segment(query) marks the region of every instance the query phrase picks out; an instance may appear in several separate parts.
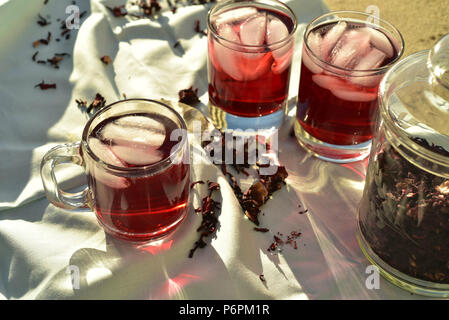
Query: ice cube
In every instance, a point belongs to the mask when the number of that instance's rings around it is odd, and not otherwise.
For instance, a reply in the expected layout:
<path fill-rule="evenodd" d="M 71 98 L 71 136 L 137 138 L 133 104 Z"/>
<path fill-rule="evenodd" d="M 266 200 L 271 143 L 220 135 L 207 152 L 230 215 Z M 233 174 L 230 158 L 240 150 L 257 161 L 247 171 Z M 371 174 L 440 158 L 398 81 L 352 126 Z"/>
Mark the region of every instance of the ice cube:
<path fill-rule="evenodd" d="M 282 73 L 290 65 L 293 52 L 293 40 L 282 43 L 281 47 L 277 46 L 272 48 L 272 54 L 275 61 L 272 66 L 272 71 L 277 74 Z M 283 40 L 287 38 L 289 34 L 288 30 L 284 23 L 279 19 L 275 17 L 271 17 L 267 25 L 267 35 L 266 33 L 267 43 L 269 45 Z"/>
<path fill-rule="evenodd" d="M 387 57 L 391 58 L 394 54 L 394 50 L 393 46 L 391 42 L 385 34 L 373 28 L 366 27 L 364 28 L 360 28 L 359 31 L 369 36 L 370 41 L 373 46 L 383 52 Z"/>
<path fill-rule="evenodd" d="M 366 102 L 373 101 L 378 98 L 377 97 L 377 93 L 373 92 L 368 92 L 360 90 L 352 90 L 334 89 L 336 90 L 332 90 L 332 92 L 335 96 L 339 98 L 347 101 L 360 102 Z"/>
<path fill-rule="evenodd" d="M 215 23 L 216 27 L 221 27 L 219 26 L 223 24 L 238 23 L 243 22 L 243 21 L 252 16 L 257 14 L 257 9 L 253 7 L 241 7 L 243 8 L 239 8 L 231 10 L 226 11 L 222 13 L 215 18 Z"/>
<path fill-rule="evenodd" d="M 344 33 L 347 27 L 347 23 L 343 21 L 340 21 L 334 25 L 331 29 L 327 31 L 323 38 L 322 44 L 321 47 L 321 56 L 323 60 L 327 60 L 329 55 L 332 51 Z"/>
<path fill-rule="evenodd" d="M 317 74 L 312 76 L 312 80 L 319 86 L 326 89 L 331 90 L 348 90 L 348 84 L 346 83 L 342 80 L 336 77 L 328 75 L 321 74 Z"/>
<path fill-rule="evenodd" d="M 240 43 L 240 39 L 239 36 L 235 30 L 228 24 L 224 24 L 220 26 L 218 30 L 218 33 L 222 38 L 233 42 Z"/>
<path fill-rule="evenodd" d="M 354 68 L 356 70 L 369 70 L 377 68 L 381 66 L 386 57 L 385 53 L 374 48 L 369 51 L 369 53 L 362 57 Z M 350 81 L 355 84 L 368 87 L 374 87 L 380 82 L 382 75 L 377 75 L 363 76 L 363 73 L 359 72 L 354 72 L 351 77 L 349 77 Z"/>
<path fill-rule="evenodd" d="M 150 117 L 144 116 L 129 115 L 131 116 L 126 116 L 118 118 L 114 121 L 117 125 L 121 126 L 130 127 L 136 127 L 145 129 L 149 130 L 165 135 L 165 128 L 164 124 Z"/>
<path fill-rule="evenodd" d="M 118 157 L 124 161 L 129 164 L 141 166 L 142 165 L 148 165 L 153 164 L 163 159 L 163 153 L 160 151 L 153 148 L 137 148 L 131 145 L 113 145 L 111 148 Z"/>
<path fill-rule="evenodd" d="M 357 85 L 365 87 L 371 87 L 369 88 L 375 87 L 379 84 L 381 80 L 383 75 L 381 74 L 382 75 L 376 74 L 378 75 L 362 76 L 351 76 L 349 79 L 351 82 Z"/>
<path fill-rule="evenodd" d="M 376 92 L 367 92 L 360 88 L 344 81 L 336 77 L 328 75 L 318 74 L 320 75 L 313 75 L 312 79 L 315 83 L 321 87 L 329 90 L 337 97 L 344 100 L 362 102 L 376 100 L 377 96 Z"/>
<path fill-rule="evenodd" d="M 374 48 L 373 48 L 364 56 L 360 59 L 357 65 L 355 65 L 354 69 L 357 70 L 369 70 L 374 69 L 380 67 L 382 63 L 385 59 L 387 55 L 383 52 Z"/>
<path fill-rule="evenodd" d="M 332 51 L 331 56 L 331 63 L 339 67 L 352 69 L 358 61 L 370 48 L 369 37 L 362 33 L 357 30 L 352 30 L 345 33 L 340 39 Z M 323 42 L 324 45 L 324 39 Z"/>
<path fill-rule="evenodd" d="M 117 156 L 112 150 L 109 145 L 103 143 L 98 139 L 91 136 L 88 140 L 88 144 L 93 153 L 99 157 L 103 161 L 108 164 L 113 165 L 120 167 L 126 167 L 123 161 L 120 160 Z M 116 176 L 107 172 L 104 168 L 94 165 L 89 167 L 90 172 L 94 179 L 110 187 L 118 189 L 125 188 L 130 185 L 130 181 L 124 177 Z"/>
<path fill-rule="evenodd" d="M 91 170 L 91 174 L 96 181 L 103 184 L 115 189 L 123 189 L 129 187 L 131 184 L 130 180 L 129 180 L 125 177 L 117 176 L 112 174 L 105 171 L 105 169 L 98 167 L 94 167 L 89 170 Z"/>
<path fill-rule="evenodd" d="M 146 147 L 151 147 L 155 149 L 159 148 L 163 144 L 165 140 L 165 132 L 163 133 L 151 130 L 147 128 L 136 127 L 126 126 L 122 126 L 111 122 L 106 125 L 101 131 L 100 134 L 103 140 L 107 140 L 114 144 L 131 144 L 135 147 L 145 148 Z"/>
<path fill-rule="evenodd" d="M 272 70 L 274 74 L 279 74 L 285 71 L 291 64 L 293 53 L 293 48 L 294 47 L 290 46 L 290 51 L 285 53 L 283 56 L 279 57 L 274 57 L 274 53 L 273 56 L 275 61 L 273 63 L 271 67 L 271 71 Z"/>
<path fill-rule="evenodd" d="M 250 18 L 249 18 L 244 22 L 240 25 L 240 39 L 242 44 L 246 45 L 250 45 L 259 46 L 263 44 L 265 40 L 265 36 L 267 31 L 267 19 L 266 14 L 259 14 L 255 16 Z"/>
<path fill-rule="evenodd" d="M 234 50 L 226 45 L 232 46 L 232 44 L 227 44 L 225 45 L 218 41 L 215 41 L 212 47 L 214 58 L 224 72 L 237 81 L 251 81 L 256 79 L 269 70 L 271 66 L 271 55 L 263 52 L 245 52 Z M 218 32 L 223 38 L 234 39 L 234 42 L 239 42 L 239 36 L 230 25 L 222 25 Z"/>
<path fill-rule="evenodd" d="M 307 42 L 311 51 L 316 55 L 320 57 L 322 38 L 320 34 L 316 33 L 310 33 L 307 39 Z M 323 72 L 323 69 L 312 60 L 312 58 L 308 55 L 312 53 L 307 53 L 304 45 L 303 44 L 302 60 L 308 69 L 313 73 L 317 74 Z"/>
<path fill-rule="evenodd" d="M 308 35 L 307 42 L 311 51 L 318 57 L 324 60 L 324 58 L 321 54 L 322 38 L 320 34 L 318 33 L 312 33 Z"/>
<path fill-rule="evenodd" d="M 122 167 L 126 167 L 124 163 L 114 154 L 109 145 L 102 142 L 98 139 L 93 137 L 88 138 L 88 143 L 89 147 L 94 154 L 103 161 L 108 164 L 117 166 Z"/>
<path fill-rule="evenodd" d="M 243 72 L 243 79 L 246 81 L 252 81 L 258 79 L 270 69 L 272 62 L 272 55 L 269 53 L 248 53 L 242 52 L 238 53 L 239 57 L 239 63 L 240 67 Z"/>
<path fill-rule="evenodd" d="M 278 42 L 288 37 L 289 33 L 287 28 L 285 24 L 279 19 L 275 17 L 271 17 L 270 20 L 267 25 L 267 34 L 266 32 L 267 40 L 267 44 L 271 44 L 275 42 Z"/>
<path fill-rule="evenodd" d="M 212 54 L 217 63 L 224 72 L 234 79 L 238 81 L 244 80 L 244 73 L 240 70 L 238 62 L 238 52 L 229 48 L 221 43 L 221 39 L 213 42 L 212 49 Z M 238 34 L 236 33 L 230 25 L 222 24 L 218 30 L 218 34 L 223 38 L 231 41 L 239 43 L 240 41 Z"/>

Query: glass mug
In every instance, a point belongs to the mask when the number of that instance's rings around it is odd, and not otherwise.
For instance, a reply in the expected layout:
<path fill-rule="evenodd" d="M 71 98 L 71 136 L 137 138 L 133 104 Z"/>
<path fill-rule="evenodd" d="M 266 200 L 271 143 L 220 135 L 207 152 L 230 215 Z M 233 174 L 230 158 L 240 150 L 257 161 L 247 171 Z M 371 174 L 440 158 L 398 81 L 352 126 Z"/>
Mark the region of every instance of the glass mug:
<path fill-rule="evenodd" d="M 47 197 L 52 204 L 65 209 L 90 208 L 94 211 L 99 223 L 107 233 L 115 237 L 134 242 L 144 242 L 161 238 L 168 235 L 178 227 L 186 215 L 189 196 L 190 173 L 189 158 L 189 147 L 185 122 L 179 114 L 168 105 L 155 100 L 131 99 L 114 103 L 98 111 L 86 124 L 80 142 L 56 146 L 43 157 L 41 165 L 41 176 Z M 83 191 L 76 193 L 67 193 L 59 188 L 55 175 L 55 167 L 61 164 L 74 164 L 84 167 L 87 177 L 87 186 Z"/>

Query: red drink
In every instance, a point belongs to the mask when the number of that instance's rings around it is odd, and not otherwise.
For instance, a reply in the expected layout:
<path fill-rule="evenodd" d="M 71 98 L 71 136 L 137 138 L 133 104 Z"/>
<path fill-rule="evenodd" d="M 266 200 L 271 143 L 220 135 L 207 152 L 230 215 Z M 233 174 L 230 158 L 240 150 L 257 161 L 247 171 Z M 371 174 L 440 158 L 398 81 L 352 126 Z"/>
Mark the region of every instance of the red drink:
<path fill-rule="evenodd" d="M 377 109 L 377 94 L 380 77 L 376 76 L 368 77 L 355 77 L 350 74 L 346 77 L 337 75 L 323 69 L 313 70 L 321 72 L 315 73 L 309 69 L 303 61 L 301 68 L 297 118 L 304 129 L 317 139 L 334 145 L 347 145 L 358 144 L 372 139 L 375 121 L 374 116 Z M 354 42 L 354 49 L 359 50 L 360 56 L 355 52 L 353 57 L 345 58 L 345 61 L 340 65 L 345 68 L 353 68 L 358 70 L 378 68 L 388 64 L 398 56 L 394 44 L 385 44 L 391 52 L 385 53 L 370 44 L 370 33 L 359 24 L 348 23 L 346 29 L 340 37 L 342 43 L 336 43 L 333 49 L 325 51 L 329 54 L 323 59 L 327 61 L 338 61 L 338 55 L 343 53 L 338 52 L 337 46 L 341 46 L 340 50 L 344 50 L 345 46 L 350 47 Z M 337 28 L 337 23 L 327 24 L 310 31 L 324 40 L 332 28 Z M 370 31 L 380 33 L 379 37 L 384 37 L 384 41 L 391 41 L 379 30 Z M 364 69 L 359 68 L 365 66 Z"/>
<path fill-rule="evenodd" d="M 129 240 L 145 240 L 162 236 L 168 233 L 180 223 L 185 215 L 189 192 L 190 171 L 189 164 L 181 163 L 172 163 L 170 157 L 173 152 L 185 152 L 186 143 L 181 150 L 176 149 L 177 141 L 170 141 L 170 133 L 179 127 L 168 117 L 159 114 L 143 113 L 138 113 L 108 118 L 97 124 L 90 134 L 88 140 L 89 148 L 98 158 L 109 165 L 118 167 L 117 171 L 98 166 L 96 162 L 91 163 L 87 161 L 88 180 L 91 192 L 92 202 L 100 223 L 110 233 Z"/>
<path fill-rule="evenodd" d="M 209 22 L 208 43 L 209 98 L 212 104 L 230 114 L 242 117 L 260 117 L 276 112 L 284 106 L 287 99 L 294 39 L 291 35 L 296 27 L 295 18 L 279 10 L 253 6 L 244 6 L 221 11 L 211 17 Z"/>
<path fill-rule="evenodd" d="M 297 108 L 297 122 L 295 130 L 300 142 L 318 156 L 331 161 L 345 162 L 349 159 L 365 157 L 369 151 L 369 146 L 364 145 L 372 140 L 378 103 L 377 96 L 380 81 L 390 65 L 397 60 L 402 52 L 400 44 L 389 33 L 374 25 L 360 22 L 339 20 L 338 22 L 322 23 L 307 30 L 304 38 L 307 45 L 304 45 Z"/>

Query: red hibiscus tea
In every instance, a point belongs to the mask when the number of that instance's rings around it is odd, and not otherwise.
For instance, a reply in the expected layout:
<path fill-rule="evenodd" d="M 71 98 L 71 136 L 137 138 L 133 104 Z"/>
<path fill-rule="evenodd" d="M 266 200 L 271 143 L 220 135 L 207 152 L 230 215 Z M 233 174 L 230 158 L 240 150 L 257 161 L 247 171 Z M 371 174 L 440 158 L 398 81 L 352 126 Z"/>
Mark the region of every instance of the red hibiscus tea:
<path fill-rule="evenodd" d="M 181 222 L 185 215 L 189 192 L 190 171 L 189 165 L 180 161 L 173 163 L 170 157 L 175 153 L 186 152 L 186 145 L 179 149 L 180 142 L 170 140 L 171 133 L 179 127 L 173 120 L 163 114 L 155 113 L 131 113 L 108 118 L 98 123 L 89 134 L 87 141 L 89 147 L 93 154 L 110 167 L 110 170 L 106 170 L 96 162 L 87 161 L 87 171 L 92 201 L 92 205 L 96 212 L 99 221 L 106 231 L 116 236 L 130 240 L 146 240 L 160 237 L 169 233 Z"/>
<path fill-rule="evenodd" d="M 397 61 L 402 53 L 402 47 L 400 33 L 396 39 L 393 33 L 377 25 L 354 21 L 348 19 L 319 24 L 307 30 L 304 39 L 308 44 L 304 46 L 297 108 L 297 121 L 295 125 L 295 131 L 300 143 L 317 156 L 326 160 L 337 162 L 348 162 L 362 159 L 368 155 L 373 134 L 378 103 L 377 96 L 379 83 L 383 75 L 393 62 Z"/>
<path fill-rule="evenodd" d="M 211 10 L 208 23 L 208 61 L 209 95 L 210 103 L 224 112 L 233 116 L 250 118 L 266 116 L 283 110 L 288 95 L 289 81 L 294 40 L 292 35 L 296 28 L 296 18 L 289 8 L 277 1 L 267 1 L 273 5 L 268 5 L 254 1 L 240 2 L 228 1 Z"/>

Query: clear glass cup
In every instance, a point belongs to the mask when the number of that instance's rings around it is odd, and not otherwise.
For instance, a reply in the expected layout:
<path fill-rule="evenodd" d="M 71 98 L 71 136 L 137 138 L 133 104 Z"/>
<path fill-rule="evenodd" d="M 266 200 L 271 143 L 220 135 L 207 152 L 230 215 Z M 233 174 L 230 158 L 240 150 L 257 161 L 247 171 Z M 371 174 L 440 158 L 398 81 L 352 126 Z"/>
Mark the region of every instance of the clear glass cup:
<path fill-rule="evenodd" d="M 389 23 L 381 19 L 376 19 L 372 22 L 373 17 L 367 13 L 348 11 L 338 11 L 325 14 L 312 21 L 305 30 L 300 81 L 297 105 L 297 112 L 294 130 L 299 143 L 307 150 L 319 158 L 332 162 L 343 163 L 361 160 L 369 154 L 378 104 L 378 86 L 385 72 L 402 56 L 404 48 L 403 38 L 398 30 Z"/>
<path fill-rule="evenodd" d="M 363 195 L 358 210 L 358 240 L 362 250 L 370 262 L 378 267 L 381 274 L 391 282 L 413 293 L 437 297 L 449 297 L 449 255 L 447 246 L 449 242 L 449 61 L 449 34 L 437 43 L 433 50 L 415 53 L 402 60 L 390 69 L 382 81 L 379 90 L 379 118 L 370 158 Z"/>
<path fill-rule="evenodd" d="M 98 111 L 86 124 L 80 142 L 56 146 L 43 157 L 41 165 L 41 176 L 47 197 L 53 205 L 66 209 L 89 208 L 94 211 L 99 223 L 107 233 L 115 237 L 134 242 L 145 242 L 161 238 L 168 235 L 178 227 L 186 215 L 189 196 L 189 185 L 190 181 L 189 148 L 185 122 L 179 114 L 169 106 L 158 101 L 138 99 L 130 99 L 117 102 Z M 62 164 L 74 164 L 83 167 L 87 176 L 88 184 L 83 191 L 76 193 L 69 193 L 61 189 L 55 175 L 55 168 Z"/>
<path fill-rule="evenodd" d="M 294 36 L 297 26 L 297 21 L 294 14 L 288 6 L 276 0 L 266 0 L 244 1 L 231 0 L 217 3 L 208 13 L 208 69 L 209 91 L 209 108 L 212 120 L 218 129 L 262 129 L 267 130 L 279 128 L 283 122 L 288 93 L 291 65 L 294 47 Z"/>

